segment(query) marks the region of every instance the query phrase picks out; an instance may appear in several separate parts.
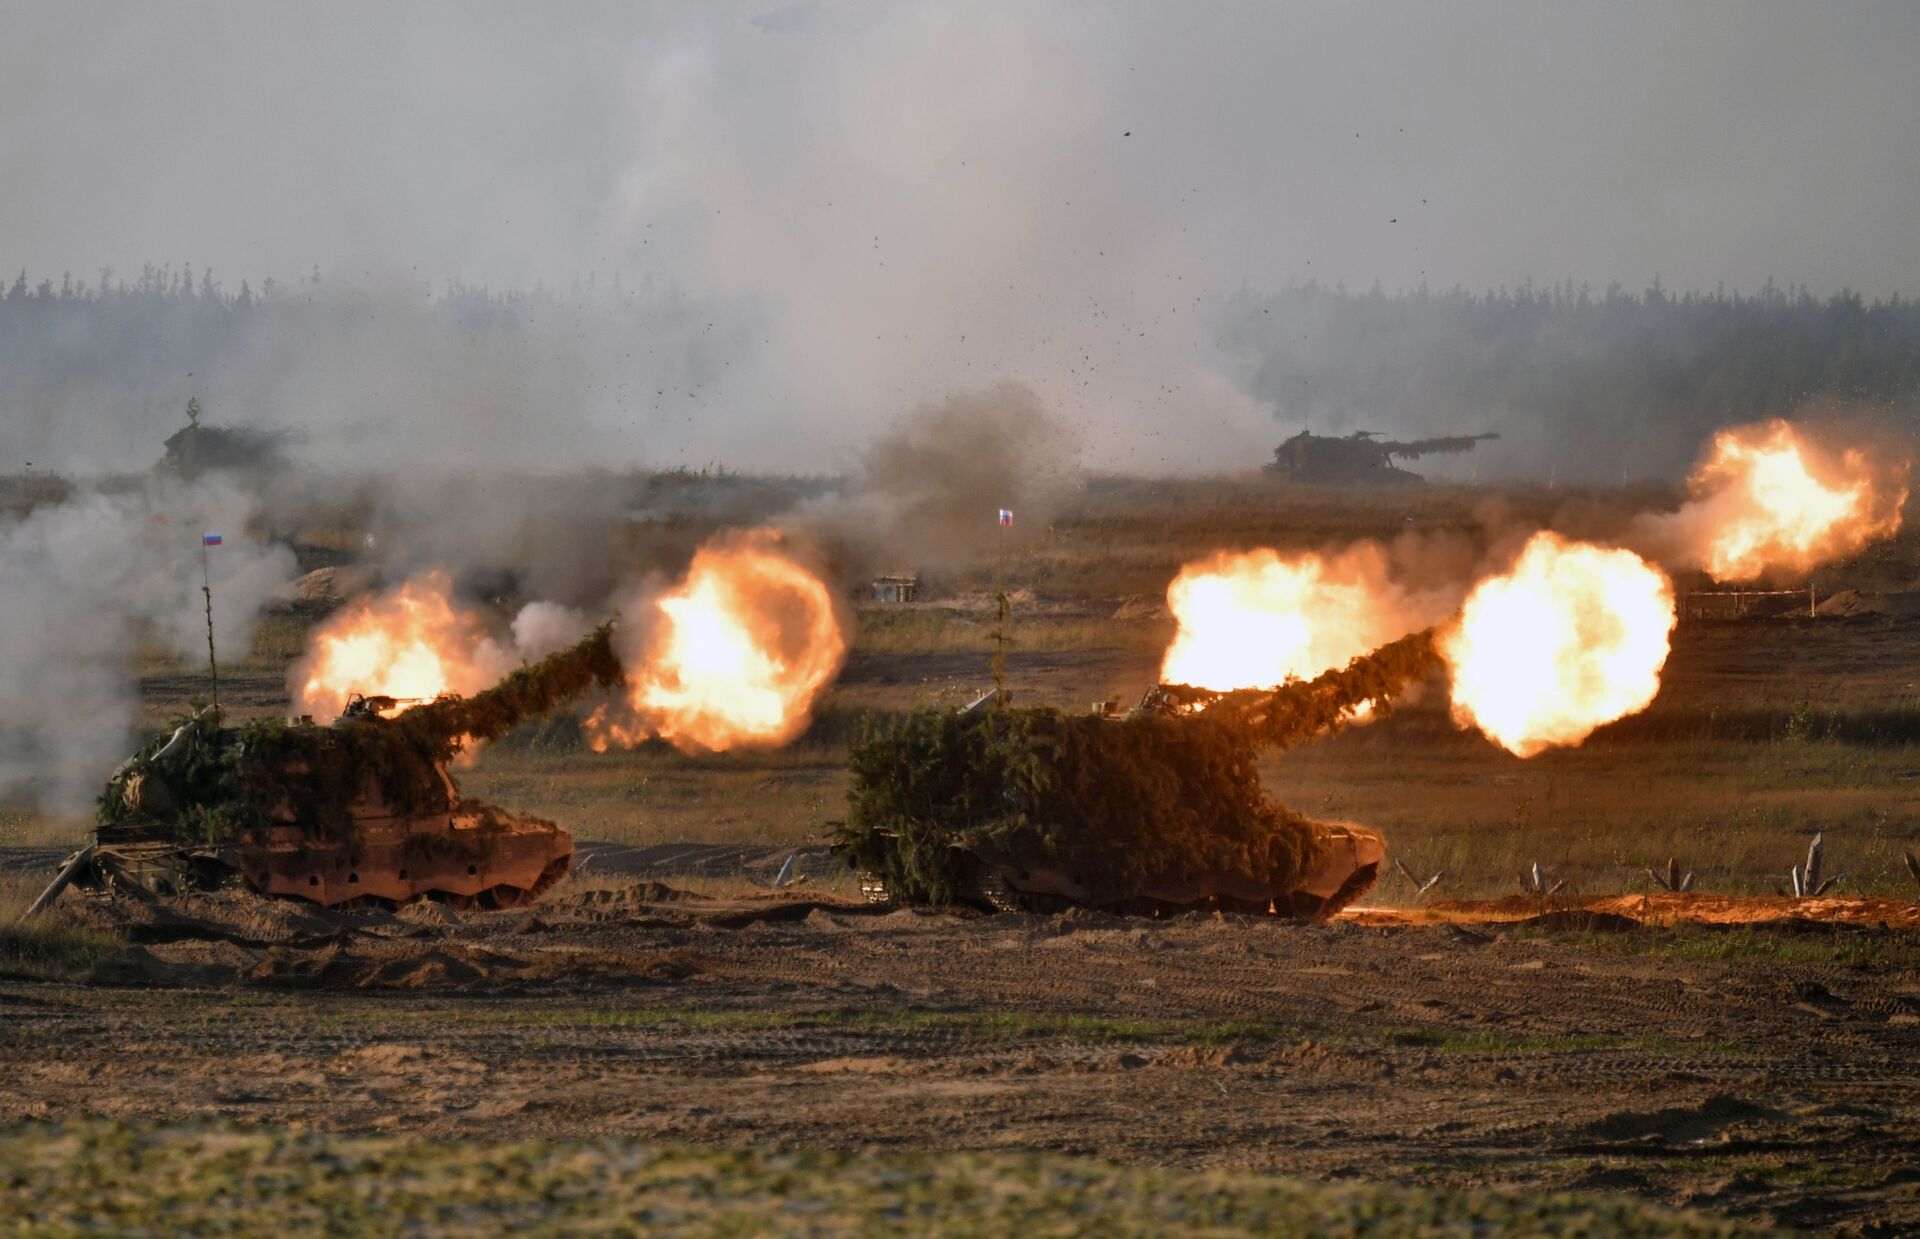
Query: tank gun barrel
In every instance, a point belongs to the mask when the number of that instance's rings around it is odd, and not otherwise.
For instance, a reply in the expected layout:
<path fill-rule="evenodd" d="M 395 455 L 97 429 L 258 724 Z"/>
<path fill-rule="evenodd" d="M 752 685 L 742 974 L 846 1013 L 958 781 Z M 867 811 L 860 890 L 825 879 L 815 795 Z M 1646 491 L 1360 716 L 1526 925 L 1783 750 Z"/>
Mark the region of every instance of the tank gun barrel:
<path fill-rule="evenodd" d="M 1499 439 L 1499 432 L 1485 432 L 1480 434 L 1445 436 L 1409 441 L 1375 441 L 1377 446 L 1394 456 L 1416 458 L 1427 455 L 1439 455 L 1458 454 L 1470 451 L 1478 442 Z"/>
<path fill-rule="evenodd" d="M 572 647 L 508 674 L 499 684 L 471 696 L 444 698 L 408 709 L 395 720 L 448 738 L 469 737 L 481 741 L 493 741 L 523 722 L 555 711 L 576 697 L 598 688 L 610 688 L 622 682 L 623 670 L 612 643 L 613 624 L 601 626 Z"/>
<path fill-rule="evenodd" d="M 1221 692 L 1182 685 L 1160 685 L 1153 693 L 1158 703 L 1172 710 L 1235 723 L 1251 732 L 1258 742 L 1282 748 L 1346 722 L 1363 702 L 1380 708 L 1439 664 L 1434 629 L 1426 629 L 1399 639 L 1310 680 L 1293 681 L 1272 689 L 1249 689 Z"/>

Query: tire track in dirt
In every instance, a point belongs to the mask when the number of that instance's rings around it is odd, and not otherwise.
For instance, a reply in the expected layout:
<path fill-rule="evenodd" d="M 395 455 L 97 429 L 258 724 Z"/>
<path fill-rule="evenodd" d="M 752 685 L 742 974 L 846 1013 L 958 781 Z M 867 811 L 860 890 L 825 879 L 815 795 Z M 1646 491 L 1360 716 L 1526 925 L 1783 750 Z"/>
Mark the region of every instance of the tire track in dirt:
<path fill-rule="evenodd" d="M 236 907 L 225 940 L 151 942 L 145 985 L 0 983 L 0 1120 L 93 1113 L 163 1117 L 198 1114 L 458 1135 L 479 1119 L 498 1135 L 657 1133 L 722 1144 L 909 1145 L 952 1149 L 1051 1148 L 1145 1162 L 1278 1169 L 1308 1175 L 1605 1186 L 1752 1216 L 1920 1226 L 1920 1196 L 1874 1169 L 1916 1155 L 1919 952 L 1894 935 L 1879 956 L 1849 969 L 1777 958 L 1695 960 L 1654 955 L 1651 934 L 1601 948 L 1576 935 L 1487 933 L 1468 939 L 1443 926 L 1300 925 L 1224 918 L 982 917 L 818 910 L 779 924 L 741 914 L 748 904 L 603 899 L 447 920 L 364 916 L 323 946 L 306 919 Z M 287 960 L 324 959 L 298 989 L 258 974 L 274 951 Z M 435 958 L 465 960 L 469 970 L 405 970 Z M 1815 1170 L 1833 1180 L 1821 1195 L 1804 1190 Z M 272 941 L 265 952 L 234 944 L 233 936 Z"/>

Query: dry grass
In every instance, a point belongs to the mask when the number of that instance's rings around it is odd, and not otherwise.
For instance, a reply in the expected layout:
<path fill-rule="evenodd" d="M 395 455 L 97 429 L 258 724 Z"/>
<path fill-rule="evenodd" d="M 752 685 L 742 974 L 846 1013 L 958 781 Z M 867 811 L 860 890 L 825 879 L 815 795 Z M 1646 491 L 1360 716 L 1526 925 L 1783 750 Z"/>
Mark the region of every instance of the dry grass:
<path fill-rule="evenodd" d="M 236 1125 L 134 1125 L 96 1121 L 0 1129 L 0 1155 L 9 1167 L 0 1198 L 16 1235 L 269 1233 L 287 1236 L 369 1234 L 560 1236 L 580 1234 L 970 1236 L 1007 1234 L 1429 1236 L 1730 1236 L 1768 1233 L 1762 1228 L 1605 1195 L 1525 1193 L 1352 1182 L 1326 1185 L 1249 1172 L 1131 1167 L 1054 1153 L 948 1153 L 731 1150 L 651 1143 L 613 1136 L 593 1141 L 429 1141 L 384 1135 L 339 1135 Z"/>
<path fill-rule="evenodd" d="M 1834 893 L 1919 896 L 1900 859 L 1903 849 L 1920 847 L 1920 788 L 1911 751 L 1829 743 L 1603 742 L 1522 761 L 1465 735 L 1453 742 L 1417 748 L 1358 733 L 1278 756 L 1267 765 L 1271 782 L 1286 802 L 1316 817 L 1360 821 L 1384 832 L 1392 850 L 1424 876 L 1443 869 L 1449 875 L 1432 897 L 1475 897 L 1517 893 L 1516 874 L 1536 861 L 1567 880 L 1572 893 L 1596 894 L 1653 889 L 1644 869 L 1662 866 L 1669 855 L 1698 872 L 1697 889 L 1719 893 L 1770 894 L 1801 857 L 1814 830 L 1826 832 L 1827 871 L 1850 874 Z M 1391 905 L 1409 894 L 1396 877 L 1378 888 L 1371 901 Z"/>
<path fill-rule="evenodd" d="M 0 973 L 64 979 L 86 973 L 94 964 L 123 945 L 113 937 L 75 922 L 56 904 L 30 922 L 21 923 L 21 915 L 46 886 L 53 874 L 23 874 L 0 873 Z"/>
<path fill-rule="evenodd" d="M 845 771 L 837 753 L 796 751 L 693 758 L 650 744 L 634 751 L 596 754 L 582 750 L 557 753 L 502 748 L 482 754 L 476 767 L 459 775 L 464 790 L 475 797 L 562 822 L 579 838 L 638 844 L 671 841 L 798 843 L 824 839 L 827 822 L 844 814 Z"/>
<path fill-rule="evenodd" d="M 875 608 L 861 611 L 854 648 L 869 653 L 897 653 L 976 652 L 994 649 L 996 630 L 1005 633 L 1010 651 L 1059 651 L 1101 649 L 1163 650 L 1174 632 L 1171 620 L 1138 621 L 1112 618 L 1110 606 L 1091 613 L 1084 610 L 1037 614 L 1016 603 L 1007 624 L 1000 625 L 991 610 L 933 607 Z"/>
<path fill-rule="evenodd" d="M 54 813 L 28 806 L 0 806 L 0 847 L 80 846 L 91 828 L 91 818 L 77 814 Z"/>
<path fill-rule="evenodd" d="M 282 611 L 266 615 L 255 628 L 250 649 L 243 661 L 251 669 L 282 671 L 304 651 L 308 633 L 314 622 L 314 615 L 307 613 Z"/>
<path fill-rule="evenodd" d="M 1024 527 L 997 553 L 951 573 L 951 585 L 961 589 L 1030 588 L 1044 595 L 1111 598 L 1160 596 L 1182 563 L 1214 551 L 1268 546 L 1292 550 L 1316 549 L 1366 538 L 1393 540 L 1405 534 L 1453 533 L 1480 542 L 1489 523 L 1548 523 L 1558 515 L 1606 508 L 1638 510 L 1672 504 L 1674 497 L 1666 488 L 1645 486 L 1605 492 L 1523 487 L 1420 486 L 1371 490 L 1278 485 L 1258 473 L 1237 477 L 1193 479 L 1099 478 L 1047 524 Z"/>
<path fill-rule="evenodd" d="M 0 872 L 0 925 L 10 925 L 16 922 L 24 911 L 46 886 L 52 875 L 21 874 L 8 872 Z"/>

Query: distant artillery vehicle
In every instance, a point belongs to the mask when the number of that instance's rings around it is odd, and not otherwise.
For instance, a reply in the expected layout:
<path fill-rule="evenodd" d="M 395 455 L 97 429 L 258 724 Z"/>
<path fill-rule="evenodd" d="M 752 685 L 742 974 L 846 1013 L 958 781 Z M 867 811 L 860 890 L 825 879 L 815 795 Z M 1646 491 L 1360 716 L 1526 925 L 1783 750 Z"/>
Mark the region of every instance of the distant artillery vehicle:
<path fill-rule="evenodd" d="M 550 712 L 580 694 L 620 683 L 622 673 L 605 626 L 572 648 L 512 674 L 493 688 L 464 698 L 448 695 L 414 706 L 386 697 L 357 697 L 334 723 L 263 721 L 225 728 L 211 707 L 196 714 L 116 769 L 101 795 L 93 844 L 71 858 L 37 908 L 68 883 L 162 897 L 225 885 L 332 906 L 369 902 L 396 904 L 422 898 L 502 908 L 530 902 L 571 870 L 571 834 L 557 825 L 463 798 L 447 766 L 466 743 L 496 739 L 521 722 Z"/>
<path fill-rule="evenodd" d="M 858 877 L 869 903 L 969 904 L 992 911 L 1052 912 L 1079 906 L 1117 914 L 1159 916 L 1199 910 L 1325 920 L 1367 893 L 1387 862 L 1384 840 L 1361 826 L 1311 821 L 1266 796 L 1255 762 L 1261 746 L 1284 746 L 1339 728 L 1365 706 L 1376 713 L 1438 663 L 1430 631 L 1411 635 L 1309 681 L 1224 693 L 1175 685 L 1158 685 L 1124 717 L 1104 710 L 1082 715 L 1005 706 L 996 691 L 959 711 L 919 711 L 896 725 L 868 730 L 851 749 L 850 814 L 836 832 L 835 853 Z"/>
<path fill-rule="evenodd" d="M 163 441 L 164 453 L 157 466 L 160 471 L 188 480 L 216 471 L 263 472 L 280 468 L 286 463 L 280 449 L 285 435 L 251 428 L 203 424 L 200 419 L 202 410 L 197 398 L 191 398 L 187 407 L 188 424 Z"/>
<path fill-rule="evenodd" d="M 1356 431 L 1346 437 L 1318 436 L 1304 430 L 1276 447 L 1274 461 L 1265 467 L 1267 472 L 1289 482 L 1331 485 L 1400 485 L 1420 483 L 1424 478 L 1395 464 L 1395 459 L 1414 459 L 1430 455 L 1453 455 L 1467 452 L 1480 442 L 1499 438 L 1498 432 L 1439 437 L 1408 441 L 1379 438 L 1375 432 Z"/>

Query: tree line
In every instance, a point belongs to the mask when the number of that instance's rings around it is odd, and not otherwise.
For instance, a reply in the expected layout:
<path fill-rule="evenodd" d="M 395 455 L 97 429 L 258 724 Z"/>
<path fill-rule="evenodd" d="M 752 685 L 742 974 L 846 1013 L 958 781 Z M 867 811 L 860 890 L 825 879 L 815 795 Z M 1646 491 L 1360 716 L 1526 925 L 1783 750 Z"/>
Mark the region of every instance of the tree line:
<path fill-rule="evenodd" d="M 1599 291 L 1570 282 L 1485 291 L 1363 291 L 1314 282 L 1228 295 L 1216 307 L 1217 338 L 1232 378 L 1276 414 L 1276 438 L 1304 427 L 1327 435 L 1362 430 L 1417 436 L 1493 429 L 1504 436 L 1466 459 L 1469 467 L 1606 480 L 1681 473 L 1705 436 L 1722 424 L 1839 407 L 1910 425 L 1920 408 L 1920 301 L 1896 295 L 1872 302 L 1846 288 L 1827 297 L 1769 282 L 1754 291 L 1670 292 L 1657 279 L 1636 293 L 1616 282 Z M 226 287 L 212 269 L 148 264 L 129 280 L 103 269 L 92 281 L 18 274 L 0 282 L 0 411 L 37 428 L 24 451 L 52 450 L 71 412 L 125 419 L 130 408 L 145 438 L 176 418 L 191 374 L 205 375 L 243 355 L 269 357 L 266 373 L 348 322 L 410 323 L 423 340 L 602 340 L 601 352 L 659 351 L 668 384 L 648 373 L 632 379 L 634 389 L 708 380 L 767 333 L 757 307 L 705 302 L 672 286 L 608 281 L 504 291 L 471 284 L 367 291 L 329 287 L 319 275 Z"/>

